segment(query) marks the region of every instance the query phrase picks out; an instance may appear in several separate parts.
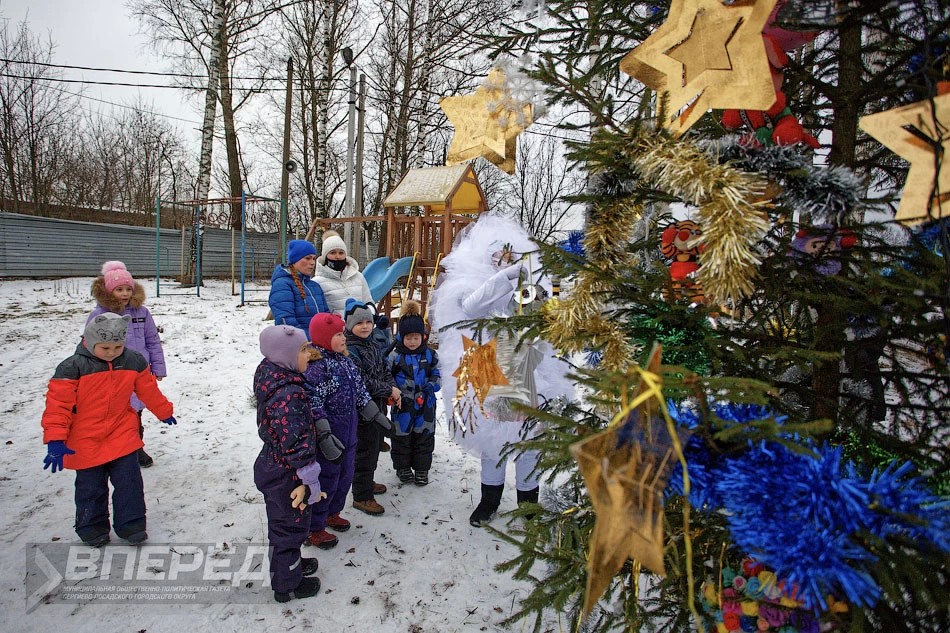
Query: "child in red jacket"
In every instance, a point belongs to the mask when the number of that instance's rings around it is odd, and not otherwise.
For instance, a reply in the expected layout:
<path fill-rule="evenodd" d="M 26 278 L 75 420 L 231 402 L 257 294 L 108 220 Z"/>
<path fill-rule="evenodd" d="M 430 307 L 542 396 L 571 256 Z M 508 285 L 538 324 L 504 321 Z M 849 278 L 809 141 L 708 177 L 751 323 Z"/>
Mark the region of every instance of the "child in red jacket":
<path fill-rule="evenodd" d="M 73 355 L 59 364 L 49 384 L 45 410 L 41 421 L 48 450 L 43 465 L 54 473 L 65 468 L 76 469 L 75 495 L 76 509 L 75 530 L 84 543 L 98 547 L 110 542 L 109 480 L 113 487 L 113 523 L 117 535 L 136 545 L 146 540 L 146 512 L 142 476 L 136 452 L 144 445 L 138 433 L 138 416 L 129 403 L 133 393 L 137 394 L 149 410 L 166 424 L 174 425 L 173 406 L 159 390 L 156 380 L 143 356 L 124 347 L 130 316 L 106 313 L 95 317 L 86 324 L 83 340 Z"/>

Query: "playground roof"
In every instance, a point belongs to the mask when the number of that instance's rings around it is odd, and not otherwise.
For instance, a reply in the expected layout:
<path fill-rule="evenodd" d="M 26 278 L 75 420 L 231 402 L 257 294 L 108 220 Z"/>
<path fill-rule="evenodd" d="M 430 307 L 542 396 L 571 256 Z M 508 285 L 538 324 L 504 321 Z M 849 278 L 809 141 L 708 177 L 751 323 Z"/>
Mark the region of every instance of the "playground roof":
<path fill-rule="evenodd" d="M 438 212 L 448 210 L 458 213 L 478 213 L 487 210 L 487 203 L 473 168 L 468 162 L 456 165 L 448 166 L 410 169 L 399 184 L 389 195 L 383 203 L 383 207 L 406 206 L 424 206 Z"/>

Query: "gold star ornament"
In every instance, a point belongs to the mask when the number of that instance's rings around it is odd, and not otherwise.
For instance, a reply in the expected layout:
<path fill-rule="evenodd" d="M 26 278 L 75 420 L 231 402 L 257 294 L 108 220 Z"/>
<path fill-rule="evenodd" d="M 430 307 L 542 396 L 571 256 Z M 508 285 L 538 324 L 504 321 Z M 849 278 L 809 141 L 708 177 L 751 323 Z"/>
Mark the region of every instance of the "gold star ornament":
<path fill-rule="evenodd" d="M 480 345 L 462 334 L 463 346 L 463 353 L 458 366 L 453 375 L 457 380 L 457 387 L 453 409 L 452 424 L 459 424 L 463 435 L 469 431 L 474 431 L 475 407 L 468 394 L 470 385 L 474 392 L 474 397 L 483 415 L 485 414 L 484 403 L 493 385 L 505 386 L 510 385 L 497 362 L 497 342 L 494 338 L 486 344 Z"/>
<path fill-rule="evenodd" d="M 490 71 L 484 85 L 469 95 L 443 98 L 439 103 L 455 130 L 445 164 L 452 165 L 482 156 L 508 174 L 513 174 L 515 169 L 517 138 L 532 122 L 533 109 L 530 102 L 514 100 L 507 83 L 504 71 L 496 67 Z"/>
<path fill-rule="evenodd" d="M 863 117 L 858 124 L 863 130 L 910 163 L 909 169 L 895 220 L 913 224 L 932 219 L 950 216 L 950 154 L 948 143 L 950 136 L 950 92 L 944 92 L 933 99 L 921 101 L 905 106 Z"/>
<path fill-rule="evenodd" d="M 666 97 L 667 110 L 662 124 L 676 136 L 683 134 L 710 108 L 766 110 L 774 104 L 776 96 L 762 35 L 762 31 L 777 0 L 739 0 L 727 5 L 720 0 L 672 0 L 667 20 L 651 36 L 621 60 L 620 69 Z"/>
<path fill-rule="evenodd" d="M 667 425 L 658 413 L 659 404 L 663 402 L 659 372 L 661 347 L 655 346 L 651 352 L 645 370 L 637 368 L 641 378 L 633 397 L 624 407 L 607 429 L 572 445 L 571 451 L 577 461 L 596 515 L 596 521 L 591 535 L 587 569 L 588 574 L 584 610 L 587 615 L 627 560 L 633 558 L 655 574 L 664 575 L 663 492 L 675 458 Z"/>

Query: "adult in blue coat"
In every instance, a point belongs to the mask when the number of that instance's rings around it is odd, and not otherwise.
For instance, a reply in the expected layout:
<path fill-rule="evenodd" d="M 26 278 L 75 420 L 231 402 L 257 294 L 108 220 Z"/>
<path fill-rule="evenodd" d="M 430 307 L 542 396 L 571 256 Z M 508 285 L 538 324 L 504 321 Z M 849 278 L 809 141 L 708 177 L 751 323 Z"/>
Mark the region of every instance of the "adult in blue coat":
<path fill-rule="evenodd" d="M 315 246 L 307 240 L 291 240 L 288 245 L 288 266 L 278 265 L 273 272 L 268 303 L 276 325 L 289 325 L 303 330 L 309 338 L 309 322 L 315 314 L 329 311 L 321 286 L 311 279 L 316 269 L 317 253 Z"/>

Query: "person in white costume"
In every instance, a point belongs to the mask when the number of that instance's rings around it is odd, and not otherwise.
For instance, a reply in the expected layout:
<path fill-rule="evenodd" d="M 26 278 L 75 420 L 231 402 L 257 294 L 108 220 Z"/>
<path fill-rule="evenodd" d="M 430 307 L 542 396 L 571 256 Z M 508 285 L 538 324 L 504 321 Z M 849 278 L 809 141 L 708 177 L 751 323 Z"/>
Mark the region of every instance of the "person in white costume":
<path fill-rule="evenodd" d="M 551 291 L 550 280 L 542 276 L 537 247 L 521 226 L 506 218 L 484 214 L 457 237 L 451 253 L 441 261 L 445 271 L 432 295 L 430 314 L 433 328 L 441 331 L 439 342 L 446 415 L 455 441 L 481 459 L 481 499 L 470 518 L 471 525 L 478 527 L 489 520 L 499 508 L 504 491 L 507 459 L 500 456 L 506 444 L 520 441 L 539 431 L 526 428 L 524 416 L 511 408 L 513 401 L 536 407 L 541 399 L 571 394 L 573 387 L 565 377 L 567 366 L 557 360 L 551 346 L 542 340 L 521 341 L 521 348 L 514 351 L 519 341 L 500 332 L 497 338 L 497 360 L 510 385 L 492 387 L 484 404 L 484 414 L 477 405 L 462 420 L 456 416 L 454 402 L 457 384 L 454 376 L 463 352 L 462 334 L 474 339 L 475 331 L 454 325 L 461 321 L 494 317 L 508 317 L 521 312 L 535 310 Z M 514 457 L 518 502 L 538 502 L 539 493 L 536 451 L 525 451 Z"/>

